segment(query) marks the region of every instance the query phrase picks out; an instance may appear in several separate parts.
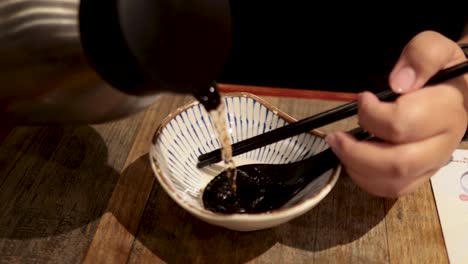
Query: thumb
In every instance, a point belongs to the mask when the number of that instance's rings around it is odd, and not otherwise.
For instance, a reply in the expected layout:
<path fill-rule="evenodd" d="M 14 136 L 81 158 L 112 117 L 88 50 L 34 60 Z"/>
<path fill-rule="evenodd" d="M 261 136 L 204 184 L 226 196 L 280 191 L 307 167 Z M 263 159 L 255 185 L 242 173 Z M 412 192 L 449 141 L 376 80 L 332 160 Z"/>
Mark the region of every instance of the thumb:
<path fill-rule="evenodd" d="M 436 32 L 432 31 L 424 31 L 412 38 L 405 47 L 402 52 L 398 61 L 390 74 L 389 79 L 390 86 L 395 92 L 402 93 L 408 92 L 423 87 L 428 80 L 436 73 L 440 70 L 453 65 L 457 62 L 457 59 L 461 61 L 464 57 L 459 47 L 455 42 Z"/>

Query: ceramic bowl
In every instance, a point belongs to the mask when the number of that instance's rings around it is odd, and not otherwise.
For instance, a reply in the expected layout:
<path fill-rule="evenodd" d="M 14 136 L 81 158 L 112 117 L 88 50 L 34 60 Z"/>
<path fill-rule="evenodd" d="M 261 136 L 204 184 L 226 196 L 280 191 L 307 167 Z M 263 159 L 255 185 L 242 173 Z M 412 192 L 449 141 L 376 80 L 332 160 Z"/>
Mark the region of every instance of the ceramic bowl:
<path fill-rule="evenodd" d="M 156 132 L 150 151 L 150 161 L 155 175 L 160 184 L 167 193 L 175 202 L 194 216 L 211 224 L 239 231 L 251 231 L 269 228 L 282 224 L 309 211 L 321 201 L 331 190 L 337 181 L 341 168 L 340 164 L 330 169 L 308 185 L 305 189 L 296 195 L 283 207 L 271 212 L 252 214 L 223 214 L 215 213 L 204 208 L 201 197 L 204 189 L 210 180 L 221 172 L 223 168 L 220 162 L 201 169 L 196 167 L 198 156 L 219 148 L 220 146 L 211 117 L 199 102 L 195 101 L 178 109 L 164 120 Z M 296 120 L 259 97 L 246 93 L 223 95 L 226 112 L 226 117 L 231 143 L 245 139 L 285 125 Z M 313 130 L 243 154 L 235 157 L 234 161 L 237 166 L 252 163 L 288 163 L 307 158 L 328 147 L 324 139 L 325 134 L 317 130 Z"/>

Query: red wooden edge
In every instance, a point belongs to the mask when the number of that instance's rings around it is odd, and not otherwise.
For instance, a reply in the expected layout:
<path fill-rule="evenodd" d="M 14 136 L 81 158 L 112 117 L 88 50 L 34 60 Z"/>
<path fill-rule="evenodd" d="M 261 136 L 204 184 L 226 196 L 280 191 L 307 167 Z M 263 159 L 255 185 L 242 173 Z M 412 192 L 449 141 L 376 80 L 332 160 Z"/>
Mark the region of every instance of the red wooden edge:
<path fill-rule="evenodd" d="M 352 101 L 357 99 L 357 93 L 335 92 L 315 90 L 306 90 L 298 89 L 265 87 L 261 86 L 240 85 L 232 84 L 223 84 L 218 84 L 220 92 L 226 93 L 233 92 L 244 92 L 251 93 L 257 95 L 283 97 L 293 98 L 310 99 L 317 99 L 337 101 Z"/>

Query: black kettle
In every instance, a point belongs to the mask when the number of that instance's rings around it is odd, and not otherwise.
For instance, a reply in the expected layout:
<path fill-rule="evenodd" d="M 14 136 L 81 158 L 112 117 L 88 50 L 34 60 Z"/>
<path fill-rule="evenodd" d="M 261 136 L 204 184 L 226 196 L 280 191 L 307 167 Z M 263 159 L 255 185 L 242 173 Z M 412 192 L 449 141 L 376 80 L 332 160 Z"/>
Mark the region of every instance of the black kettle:
<path fill-rule="evenodd" d="M 175 93 L 194 94 L 199 89 L 207 89 L 220 75 L 229 55 L 231 44 L 231 18 L 229 0 L 58 0 L 5 0 L 0 2 L 0 119 L 16 124 L 85 123 L 100 123 L 123 117 L 139 111 L 155 103 L 162 93 Z"/>

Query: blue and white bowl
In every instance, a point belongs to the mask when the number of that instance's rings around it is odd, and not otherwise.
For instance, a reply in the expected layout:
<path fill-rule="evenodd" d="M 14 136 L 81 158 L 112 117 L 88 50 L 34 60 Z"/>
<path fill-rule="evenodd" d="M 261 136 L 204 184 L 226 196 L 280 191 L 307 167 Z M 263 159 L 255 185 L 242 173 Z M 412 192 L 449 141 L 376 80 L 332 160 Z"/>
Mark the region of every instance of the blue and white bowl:
<path fill-rule="evenodd" d="M 172 199 L 183 208 L 196 217 L 211 224 L 239 231 L 250 231 L 270 228 L 286 222 L 305 213 L 315 206 L 331 191 L 339 176 L 341 165 L 331 169 L 319 177 L 294 197 L 284 207 L 272 212 L 255 214 L 236 214 L 228 215 L 215 213 L 204 208 L 201 197 L 204 189 L 211 179 L 220 173 L 223 169 L 222 162 L 200 169 L 196 166 L 198 156 L 221 147 L 211 118 L 202 105 L 195 101 L 178 109 L 164 120 L 156 132 L 150 151 L 150 161 L 157 180 Z M 227 123 L 231 144 L 282 126 L 295 121 L 294 119 L 255 95 L 244 93 L 237 93 L 223 96 L 225 105 Z M 328 147 L 324 139 L 324 134 L 316 129 L 308 133 L 304 133 L 252 151 L 234 157 L 234 161 L 237 166 L 253 163 L 287 163 L 302 160 Z"/>

